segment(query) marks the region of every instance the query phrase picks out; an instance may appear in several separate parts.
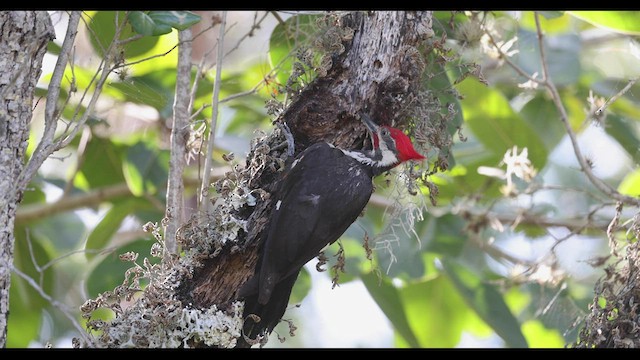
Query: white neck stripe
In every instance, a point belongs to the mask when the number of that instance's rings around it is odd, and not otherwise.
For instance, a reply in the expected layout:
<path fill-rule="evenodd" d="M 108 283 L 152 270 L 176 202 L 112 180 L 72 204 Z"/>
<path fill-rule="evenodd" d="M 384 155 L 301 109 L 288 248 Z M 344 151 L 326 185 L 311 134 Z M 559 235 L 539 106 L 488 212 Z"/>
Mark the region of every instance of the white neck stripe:
<path fill-rule="evenodd" d="M 375 160 L 361 152 L 354 151 L 350 151 L 341 149 L 344 154 L 351 157 L 357 161 L 363 164 L 371 166 L 382 167 L 386 167 L 397 163 L 399 161 L 394 154 L 390 151 L 382 151 L 382 158 L 379 160 Z"/>

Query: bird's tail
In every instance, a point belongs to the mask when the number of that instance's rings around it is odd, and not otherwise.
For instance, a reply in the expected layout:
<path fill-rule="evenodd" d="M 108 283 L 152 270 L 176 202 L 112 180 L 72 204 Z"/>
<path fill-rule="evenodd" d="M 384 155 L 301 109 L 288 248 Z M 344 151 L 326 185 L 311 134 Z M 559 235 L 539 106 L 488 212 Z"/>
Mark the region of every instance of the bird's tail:
<path fill-rule="evenodd" d="M 279 322 L 286 310 L 293 287 L 298 276 L 299 272 L 297 272 L 282 280 L 276 284 L 270 297 L 266 304 L 259 304 L 258 299 L 259 292 L 257 290 L 244 296 L 245 303 L 244 310 L 244 318 L 243 335 L 238 339 L 237 348 L 244 348 L 252 346 L 244 339 L 246 337 L 254 341 L 257 336 L 265 332 L 268 334 L 272 332 L 274 328 Z M 252 314 L 260 318 L 259 320 L 251 316 Z"/>

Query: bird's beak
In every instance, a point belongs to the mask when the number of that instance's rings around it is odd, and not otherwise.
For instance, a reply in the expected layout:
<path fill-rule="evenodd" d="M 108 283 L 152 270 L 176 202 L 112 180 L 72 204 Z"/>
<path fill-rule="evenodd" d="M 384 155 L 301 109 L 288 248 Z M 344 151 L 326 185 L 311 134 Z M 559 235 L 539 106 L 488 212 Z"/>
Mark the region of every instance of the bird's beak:
<path fill-rule="evenodd" d="M 376 134 L 379 126 L 375 123 L 373 121 L 368 115 L 363 113 L 362 115 L 361 113 L 361 119 L 363 123 L 371 134 L 372 136 Z"/>

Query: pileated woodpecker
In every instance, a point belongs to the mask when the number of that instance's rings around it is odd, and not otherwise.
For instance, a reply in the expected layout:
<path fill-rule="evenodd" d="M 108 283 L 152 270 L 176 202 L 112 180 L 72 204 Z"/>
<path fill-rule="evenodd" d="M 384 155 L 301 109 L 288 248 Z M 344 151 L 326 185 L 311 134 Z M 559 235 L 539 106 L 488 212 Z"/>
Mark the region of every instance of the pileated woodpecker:
<path fill-rule="evenodd" d="M 373 145 L 373 150 L 346 150 L 337 148 L 325 142 L 316 143 L 301 152 L 285 171 L 283 180 L 275 195 L 275 204 L 263 239 L 261 253 L 254 276 L 240 289 L 239 296 L 245 299 L 244 317 L 245 315 L 244 336 L 254 338 L 258 335 L 271 332 L 285 312 L 293 286 L 302 267 L 313 258 L 326 246 L 336 241 L 359 216 L 368 202 L 373 191 L 372 178 L 408 160 L 420 160 L 426 158 L 415 150 L 409 137 L 396 128 L 376 125 L 368 116 L 362 115 L 364 123 L 371 134 Z M 242 347 L 249 346 L 242 336 L 237 346 Z M 258 315 L 259 319 L 253 318 L 250 314 Z"/>

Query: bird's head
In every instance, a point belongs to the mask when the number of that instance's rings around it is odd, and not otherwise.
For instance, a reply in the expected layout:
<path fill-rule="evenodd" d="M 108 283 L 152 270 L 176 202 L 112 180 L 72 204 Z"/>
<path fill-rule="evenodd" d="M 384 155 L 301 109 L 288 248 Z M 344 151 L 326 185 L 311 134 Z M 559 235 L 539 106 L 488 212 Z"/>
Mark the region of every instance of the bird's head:
<path fill-rule="evenodd" d="M 363 122 L 372 136 L 374 151 L 374 157 L 371 162 L 376 166 L 385 168 L 392 167 L 409 160 L 422 160 L 426 158 L 416 151 L 413 146 L 410 138 L 400 130 L 389 126 L 378 126 L 367 114 L 362 114 L 361 118 Z"/>

